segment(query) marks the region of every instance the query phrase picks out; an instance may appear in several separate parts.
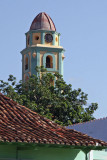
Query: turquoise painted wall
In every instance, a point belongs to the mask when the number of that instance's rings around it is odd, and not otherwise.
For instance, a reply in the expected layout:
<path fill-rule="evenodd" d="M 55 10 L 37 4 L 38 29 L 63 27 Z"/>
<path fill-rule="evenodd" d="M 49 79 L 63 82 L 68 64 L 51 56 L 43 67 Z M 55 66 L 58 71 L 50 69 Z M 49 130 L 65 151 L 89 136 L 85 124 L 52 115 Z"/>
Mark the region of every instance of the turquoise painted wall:
<path fill-rule="evenodd" d="M 85 160 L 85 154 L 81 151 L 78 149 L 63 148 L 49 147 L 45 147 L 45 146 L 43 147 L 37 146 L 33 148 L 32 147 L 30 148 L 25 148 L 27 147 L 23 148 L 22 146 L 22 148 L 18 146 L 14 145 L 8 145 L 8 144 L 6 145 L 2 144 L 4 145 L 0 145 L 0 159 L 12 159 L 10 160 L 16 159 L 25 160 L 23 159 L 30 160 L 28 159 L 33 160 Z M 18 151 L 17 148 L 18 147 Z"/>
<path fill-rule="evenodd" d="M 55 45 L 55 36 L 56 34 L 59 38 L 58 39 L 58 44 L 60 44 L 60 34 L 54 31 L 37 30 L 33 31 L 30 31 L 26 33 L 26 42 L 28 34 L 30 38 L 29 45 L 28 47 L 27 42 L 26 43 L 26 47 L 22 52 L 21 50 L 22 58 L 22 79 L 24 82 L 24 74 L 25 76 L 27 72 L 31 73 L 31 75 L 33 74 L 37 75 L 36 71 L 35 70 L 36 66 L 40 66 L 40 53 L 41 51 L 45 51 L 46 53 L 44 55 L 45 59 L 43 59 L 43 63 L 45 68 L 46 60 L 46 56 L 50 55 L 51 54 L 53 58 L 53 66 L 55 67 L 51 68 L 47 68 L 48 73 L 49 72 L 53 72 L 51 73 L 57 72 L 63 75 L 63 69 L 62 54 L 64 51 L 64 49 L 62 48 L 57 48 L 59 47 Z M 32 38 L 33 36 L 31 35 L 35 33 L 40 33 L 41 37 L 41 44 L 45 46 L 38 46 L 34 45 L 32 46 L 33 42 L 32 44 Z M 48 33 L 49 33 L 53 35 L 53 38 L 52 45 L 49 46 L 45 44 L 45 34 Z M 25 62 L 24 55 L 27 56 L 29 52 L 31 53 L 31 57 L 30 57 L 28 56 L 29 64 L 29 69 L 27 70 L 25 70 Z M 57 52 L 59 55 L 57 60 L 58 62 L 59 69 L 56 70 L 55 68 L 56 62 L 55 56 L 54 56 L 53 52 Z M 36 57 L 34 58 L 32 57 L 34 56 L 32 56 L 34 52 L 36 53 Z M 31 61 L 30 59 L 31 58 Z"/>
<path fill-rule="evenodd" d="M 101 150 L 97 151 L 98 150 L 94 151 L 93 152 L 93 160 L 107 160 L 107 151 L 105 149 L 103 150 L 99 151 Z"/>

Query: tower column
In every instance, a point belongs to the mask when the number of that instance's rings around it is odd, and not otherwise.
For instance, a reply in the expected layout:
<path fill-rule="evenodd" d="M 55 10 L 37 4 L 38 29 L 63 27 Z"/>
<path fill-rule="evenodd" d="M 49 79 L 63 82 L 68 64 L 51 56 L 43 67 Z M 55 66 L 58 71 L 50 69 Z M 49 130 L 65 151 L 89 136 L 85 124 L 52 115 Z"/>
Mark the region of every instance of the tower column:
<path fill-rule="evenodd" d="M 52 44 L 55 45 L 55 33 L 53 33 L 53 40 Z"/>
<path fill-rule="evenodd" d="M 40 66 L 40 52 L 38 50 L 37 55 L 36 59 L 37 57 L 37 66 Z"/>
<path fill-rule="evenodd" d="M 45 33 L 43 31 L 41 34 L 41 44 L 44 44 L 44 39 Z"/>
<path fill-rule="evenodd" d="M 30 33 L 30 40 L 29 43 L 31 47 L 32 44 L 32 33 Z"/>
<path fill-rule="evenodd" d="M 59 74 L 63 75 L 63 68 L 62 55 L 63 53 L 61 51 L 59 54 Z"/>

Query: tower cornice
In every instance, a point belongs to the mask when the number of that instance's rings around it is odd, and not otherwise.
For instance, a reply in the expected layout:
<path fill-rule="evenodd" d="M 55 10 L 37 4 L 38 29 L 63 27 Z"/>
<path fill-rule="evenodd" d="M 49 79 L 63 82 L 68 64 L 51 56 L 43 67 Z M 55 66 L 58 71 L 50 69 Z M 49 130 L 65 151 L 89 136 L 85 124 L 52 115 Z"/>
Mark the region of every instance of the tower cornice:
<path fill-rule="evenodd" d="M 60 36 L 61 34 L 55 31 L 43 30 L 31 30 L 27 32 L 26 31 L 25 35 L 32 33 L 39 33 L 37 32 L 44 33 L 50 33 L 54 34 L 55 32 L 55 34 Z"/>
<path fill-rule="evenodd" d="M 37 45 L 33 45 L 24 49 L 19 53 L 23 54 L 26 53 L 26 52 L 38 49 L 42 51 L 44 51 L 45 50 L 55 52 L 53 51 L 58 52 L 62 52 L 63 51 L 64 53 L 65 49 L 61 46 L 56 46 L 58 47 L 54 46 L 48 46 L 41 44 L 35 44 Z"/>

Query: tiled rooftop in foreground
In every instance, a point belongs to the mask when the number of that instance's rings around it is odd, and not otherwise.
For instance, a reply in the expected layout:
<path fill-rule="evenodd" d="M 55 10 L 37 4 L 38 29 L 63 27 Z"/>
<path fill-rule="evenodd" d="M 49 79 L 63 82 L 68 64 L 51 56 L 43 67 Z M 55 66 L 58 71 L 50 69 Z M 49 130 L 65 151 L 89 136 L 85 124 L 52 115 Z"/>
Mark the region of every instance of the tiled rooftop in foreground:
<path fill-rule="evenodd" d="M 20 142 L 33 143 L 52 144 L 70 145 L 73 146 L 96 146 L 96 144 L 100 146 L 107 146 L 107 143 L 104 142 L 90 137 L 86 135 L 72 129 L 67 129 L 64 127 L 60 126 L 57 124 L 48 119 L 41 116 L 35 112 L 32 111 L 24 106 L 22 106 L 18 104 L 9 98 L 5 96 L 0 93 L 0 141 L 3 142 Z"/>

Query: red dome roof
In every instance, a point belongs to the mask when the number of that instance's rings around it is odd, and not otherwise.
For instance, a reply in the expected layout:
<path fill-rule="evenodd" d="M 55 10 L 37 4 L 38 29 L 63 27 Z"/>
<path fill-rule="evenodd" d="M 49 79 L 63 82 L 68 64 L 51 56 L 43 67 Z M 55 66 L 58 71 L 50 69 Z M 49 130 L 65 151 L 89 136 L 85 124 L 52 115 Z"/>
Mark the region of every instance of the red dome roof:
<path fill-rule="evenodd" d="M 37 29 L 43 30 L 47 30 L 56 31 L 55 25 L 54 24 L 51 18 L 50 19 L 50 15 L 49 17 L 45 12 L 42 12 L 38 14 L 33 21 L 31 25 L 30 30 L 39 30 Z"/>

